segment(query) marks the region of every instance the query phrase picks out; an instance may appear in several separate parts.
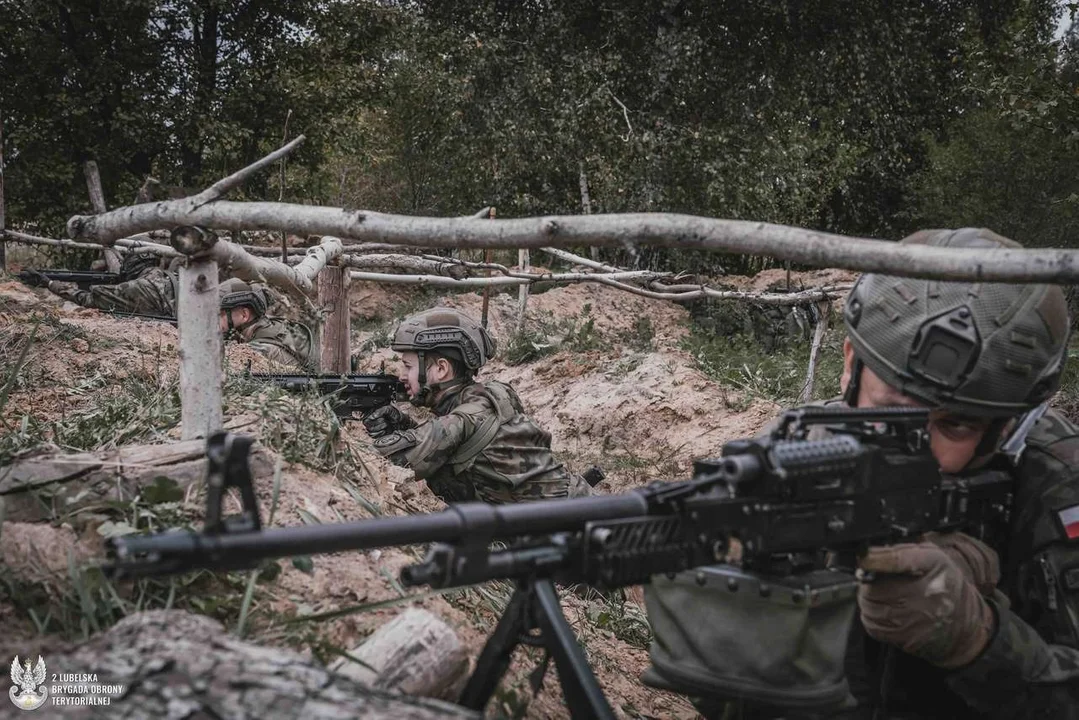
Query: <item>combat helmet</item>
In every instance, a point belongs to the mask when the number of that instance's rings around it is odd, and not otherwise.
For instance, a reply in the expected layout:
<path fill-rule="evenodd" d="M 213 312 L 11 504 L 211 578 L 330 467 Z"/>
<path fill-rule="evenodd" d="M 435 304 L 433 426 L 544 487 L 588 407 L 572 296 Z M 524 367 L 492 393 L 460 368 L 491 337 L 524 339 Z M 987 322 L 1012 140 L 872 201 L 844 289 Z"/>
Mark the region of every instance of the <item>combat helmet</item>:
<path fill-rule="evenodd" d="M 260 287 L 254 287 L 243 281 L 235 278 L 231 278 L 219 284 L 220 309 L 225 311 L 240 307 L 250 307 L 256 318 L 262 318 L 266 313 L 269 306 L 269 298 L 265 289 Z M 228 312 L 227 317 L 230 330 L 234 329 L 233 325 L 232 314 Z"/>
<path fill-rule="evenodd" d="M 127 253 L 121 262 L 119 270 L 120 280 L 125 282 L 139 278 L 142 275 L 148 270 L 159 266 L 159 260 L 157 256 L 153 254 L 143 253 L 137 253 L 132 250 Z"/>
<path fill-rule="evenodd" d="M 995 442 L 1005 421 L 1041 405 L 1059 387 L 1067 351 L 1070 320 L 1063 290 L 1057 285 L 937 281 L 865 273 L 855 284 L 844 307 L 844 323 L 856 357 L 850 382 L 844 396 L 848 404 L 856 405 L 861 367 L 868 367 L 887 384 L 927 405 L 993 421 L 986 439 Z M 985 229 L 966 228 L 957 230 L 925 230 L 903 239 L 902 244 L 960 248 L 1022 248 L 1020 244 Z"/>
<path fill-rule="evenodd" d="M 440 388 L 426 382 L 426 353 L 433 352 L 458 360 L 473 373 L 483 366 L 496 350 L 496 343 L 484 327 L 467 315 L 453 308 L 437 307 L 405 319 L 398 327 L 391 343 L 391 348 L 396 352 L 415 351 L 419 359 L 419 394 L 411 400 L 414 404 L 424 405 L 433 400 L 434 391 Z M 443 388 L 465 382 L 468 378 L 457 378 L 451 382 L 436 384 Z"/>

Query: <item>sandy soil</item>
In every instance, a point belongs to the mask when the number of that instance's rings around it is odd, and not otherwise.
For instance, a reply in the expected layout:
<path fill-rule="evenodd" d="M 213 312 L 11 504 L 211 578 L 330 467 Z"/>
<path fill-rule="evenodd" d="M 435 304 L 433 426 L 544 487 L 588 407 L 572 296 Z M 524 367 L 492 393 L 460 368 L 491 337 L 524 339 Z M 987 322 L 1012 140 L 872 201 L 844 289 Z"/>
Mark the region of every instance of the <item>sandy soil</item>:
<path fill-rule="evenodd" d="M 724 441 L 756 433 L 778 409 L 770 403 L 749 400 L 704 378 L 677 342 L 687 331 L 688 313 L 678 305 L 632 296 L 604 286 L 578 285 L 548 291 L 529 298 L 530 314 L 555 320 L 590 314 L 603 341 L 598 349 L 580 353 L 561 352 L 521 366 L 492 362 L 482 375 L 512 383 L 535 418 L 552 433 L 554 448 L 574 471 L 597 462 L 609 472 L 604 491 L 621 491 L 652 479 L 684 477 L 694 457 L 718 453 Z M 26 337 L 32 314 L 48 316 L 28 356 L 27 380 L 14 391 L 3 415 L 12 421 L 25 413 L 44 421 L 92 410 L 100 393 L 117 391 L 132 375 L 152 380 L 163 387 L 174 382 L 177 370 L 176 329 L 167 324 L 117 318 L 66 304 L 13 282 L 0 282 L 0 331 L 9 341 Z M 421 559 L 417 548 L 315 556 L 311 575 L 285 562 L 279 579 L 264 586 L 256 601 L 255 613 L 313 613 L 398 597 L 397 574 L 402 565 Z M 617 713 L 625 717 L 692 718 L 696 714 L 683 698 L 645 688 L 636 678 L 648 665 L 647 654 L 590 620 L 604 605 L 567 592 L 562 599 L 567 616 L 584 643 L 597 675 Z M 35 582 L 63 584 L 68 547 L 83 557 L 100 549 L 93 536 L 81 542 L 70 529 L 8 523 L 0 536 L 4 564 Z M 303 524 L 302 510 L 325 523 L 367 517 L 337 478 L 285 462 L 274 526 Z M 367 472 L 353 480 L 362 493 L 392 514 L 437 510 L 442 505 L 406 470 L 393 467 L 372 451 L 361 424 L 350 423 L 341 436 L 362 459 Z M 478 592 L 469 591 L 454 599 L 434 596 L 419 603 L 453 625 L 475 658 L 496 620 Z M 401 609 L 397 606 L 348 616 L 317 625 L 326 639 L 342 647 L 351 648 Z M 354 319 L 390 319 L 394 309 L 410 301 L 408 288 L 381 289 L 357 283 L 350 302 Z M 528 718 L 567 718 L 553 667 L 540 694 L 529 706 Z M 516 325 L 517 295 L 497 294 L 490 299 L 491 330 L 499 340 L 505 339 Z M 620 340 L 642 315 L 651 318 L 655 350 L 646 353 L 625 348 Z M 229 367 L 262 369 L 260 356 L 240 346 L 228 346 Z M 539 655 L 520 653 L 509 674 L 515 688 L 527 688 L 526 678 Z M 476 293 L 448 297 L 443 301 L 479 316 L 482 298 Z M 295 642 L 284 628 L 272 623 L 260 628 L 259 637 L 270 643 Z M 0 621 L 20 635 L 33 629 L 0 603 Z M 807 285 L 847 281 L 832 271 L 797 274 Z M 362 359 L 368 369 L 386 361 L 392 370 L 394 353 L 384 350 Z M 47 547 L 50 556 L 28 568 L 29 547 Z M 257 488 L 265 513 L 273 488 Z M 754 278 L 751 288 L 765 290 L 774 279 Z M 355 347 L 373 331 L 354 334 Z"/>

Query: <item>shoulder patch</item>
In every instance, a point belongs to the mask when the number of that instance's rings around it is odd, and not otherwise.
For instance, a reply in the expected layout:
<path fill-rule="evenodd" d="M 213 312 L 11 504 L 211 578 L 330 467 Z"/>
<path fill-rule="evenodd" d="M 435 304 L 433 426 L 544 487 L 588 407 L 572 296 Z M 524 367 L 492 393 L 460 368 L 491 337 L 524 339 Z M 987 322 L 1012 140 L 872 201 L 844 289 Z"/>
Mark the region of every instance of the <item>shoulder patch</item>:
<path fill-rule="evenodd" d="M 1079 538 L 1079 504 L 1062 509 L 1056 511 L 1058 521 L 1065 535 L 1070 541 Z"/>

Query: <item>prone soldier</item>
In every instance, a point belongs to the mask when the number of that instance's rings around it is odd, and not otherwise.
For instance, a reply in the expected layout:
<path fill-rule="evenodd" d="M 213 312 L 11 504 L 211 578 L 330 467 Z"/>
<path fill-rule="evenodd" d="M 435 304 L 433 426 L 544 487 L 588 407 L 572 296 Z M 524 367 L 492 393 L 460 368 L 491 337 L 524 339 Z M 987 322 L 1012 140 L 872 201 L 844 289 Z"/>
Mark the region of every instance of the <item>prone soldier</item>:
<path fill-rule="evenodd" d="M 591 495 L 591 487 L 585 479 L 568 471 L 551 453 L 551 435 L 526 415 L 519 397 L 511 387 L 498 381 L 479 382 L 474 376 L 495 351 L 495 341 L 479 323 L 457 310 L 439 307 L 405 319 L 397 329 L 390 347 L 402 355 L 402 379 L 414 405 L 431 408 L 435 417 L 419 425 L 392 404 L 376 410 L 363 421 L 377 450 L 396 464 L 413 468 L 417 479 L 426 479 L 431 490 L 447 503 L 477 500 L 496 504 L 541 499 Z"/>
<path fill-rule="evenodd" d="M 235 278 L 222 282 L 219 287 L 221 310 L 221 331 L 226 338 L 245 343 L 273 361 L 298 367 L 309 373 L 318 372 L 319 358 L 312 331 L 305 324 L 267 315 L 270 299 L 268 291 L 264 288 L 250 285 Z"/>
<path fill-rule="evenodd" d="M 121 282 L 115 285 L 93 285 L 83 291 L 76 283 L 51 280 L 39 272 L 28 271 L 29 284 L 44 287 L 54 294 L 81 306 L 108 311 L 171 317 L 176 317 L 177 273 L 161 269 L 157 256 L 130 252 L 125 255 L 120 268 Z"/>

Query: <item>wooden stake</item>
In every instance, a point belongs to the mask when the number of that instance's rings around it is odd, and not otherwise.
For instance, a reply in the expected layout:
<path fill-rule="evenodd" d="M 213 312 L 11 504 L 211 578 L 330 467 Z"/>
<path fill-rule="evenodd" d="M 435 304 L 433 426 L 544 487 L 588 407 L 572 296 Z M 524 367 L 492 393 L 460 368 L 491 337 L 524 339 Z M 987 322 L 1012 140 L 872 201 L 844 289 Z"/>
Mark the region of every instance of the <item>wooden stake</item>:
<path fill-rule="evenodd" d="M 481 320 L 481 325 L 486 329 L 488 325 L 490 290 L 490 286 L 484 288 L 482 303 Z M 492 261 L 492 250 L 488 248 L 484 254 L 485 263 L 490 264 Z M 488 208 L 487 219 L 495 219 L 495 207 Z M 491 270 L 487 269 L 487 277 L 491 277 Z"/>
<path fill-rule="evenodd" d="M 318 293 L 318 306 L 326 313 L 320 328 L 320 370 L 324 373 L 347 374 L 350 369 L 350 318 L 348 296 L 350 274 L 346 268 L 327 266 L 320 271 L 317 277 Z"/>
<path fill-rule="evenodd" d="M 96 214 L 101 214 L 107 212 L 107 206 L 105 200 L 98 167 L 96 161 L 90 160 L 84 163 L 84 173 L 92 206 Z M 116 273 L 120 271 L 120 256 L 114 248 L 104 248 L 103 253 L 109 272 Z"/>
<path fill-rule="evenodd" d="M 519 286 L 518 309 L 517 332 L 521 332 L 524 328 L 526 319 L 526 311 L 529 292 L 529 284 Z M 530 250 L 521 248 L 518 252 L 518 263 L 522 272 L 528 273 L 530 267 Z"/>
<path fill-rule="evenodd" d="M 181 438 L 185 440 L 208 436 L 222 426 L 222 340 L 220 328 L 220 303 L 218 291 L 218 264 L 209 254 L 217 240 L 214 233 L 174 233 L 170 241 L 174 248 L 189 255 L 186 266 L 180 268 L 177 313 L 180 351 Z"/>

